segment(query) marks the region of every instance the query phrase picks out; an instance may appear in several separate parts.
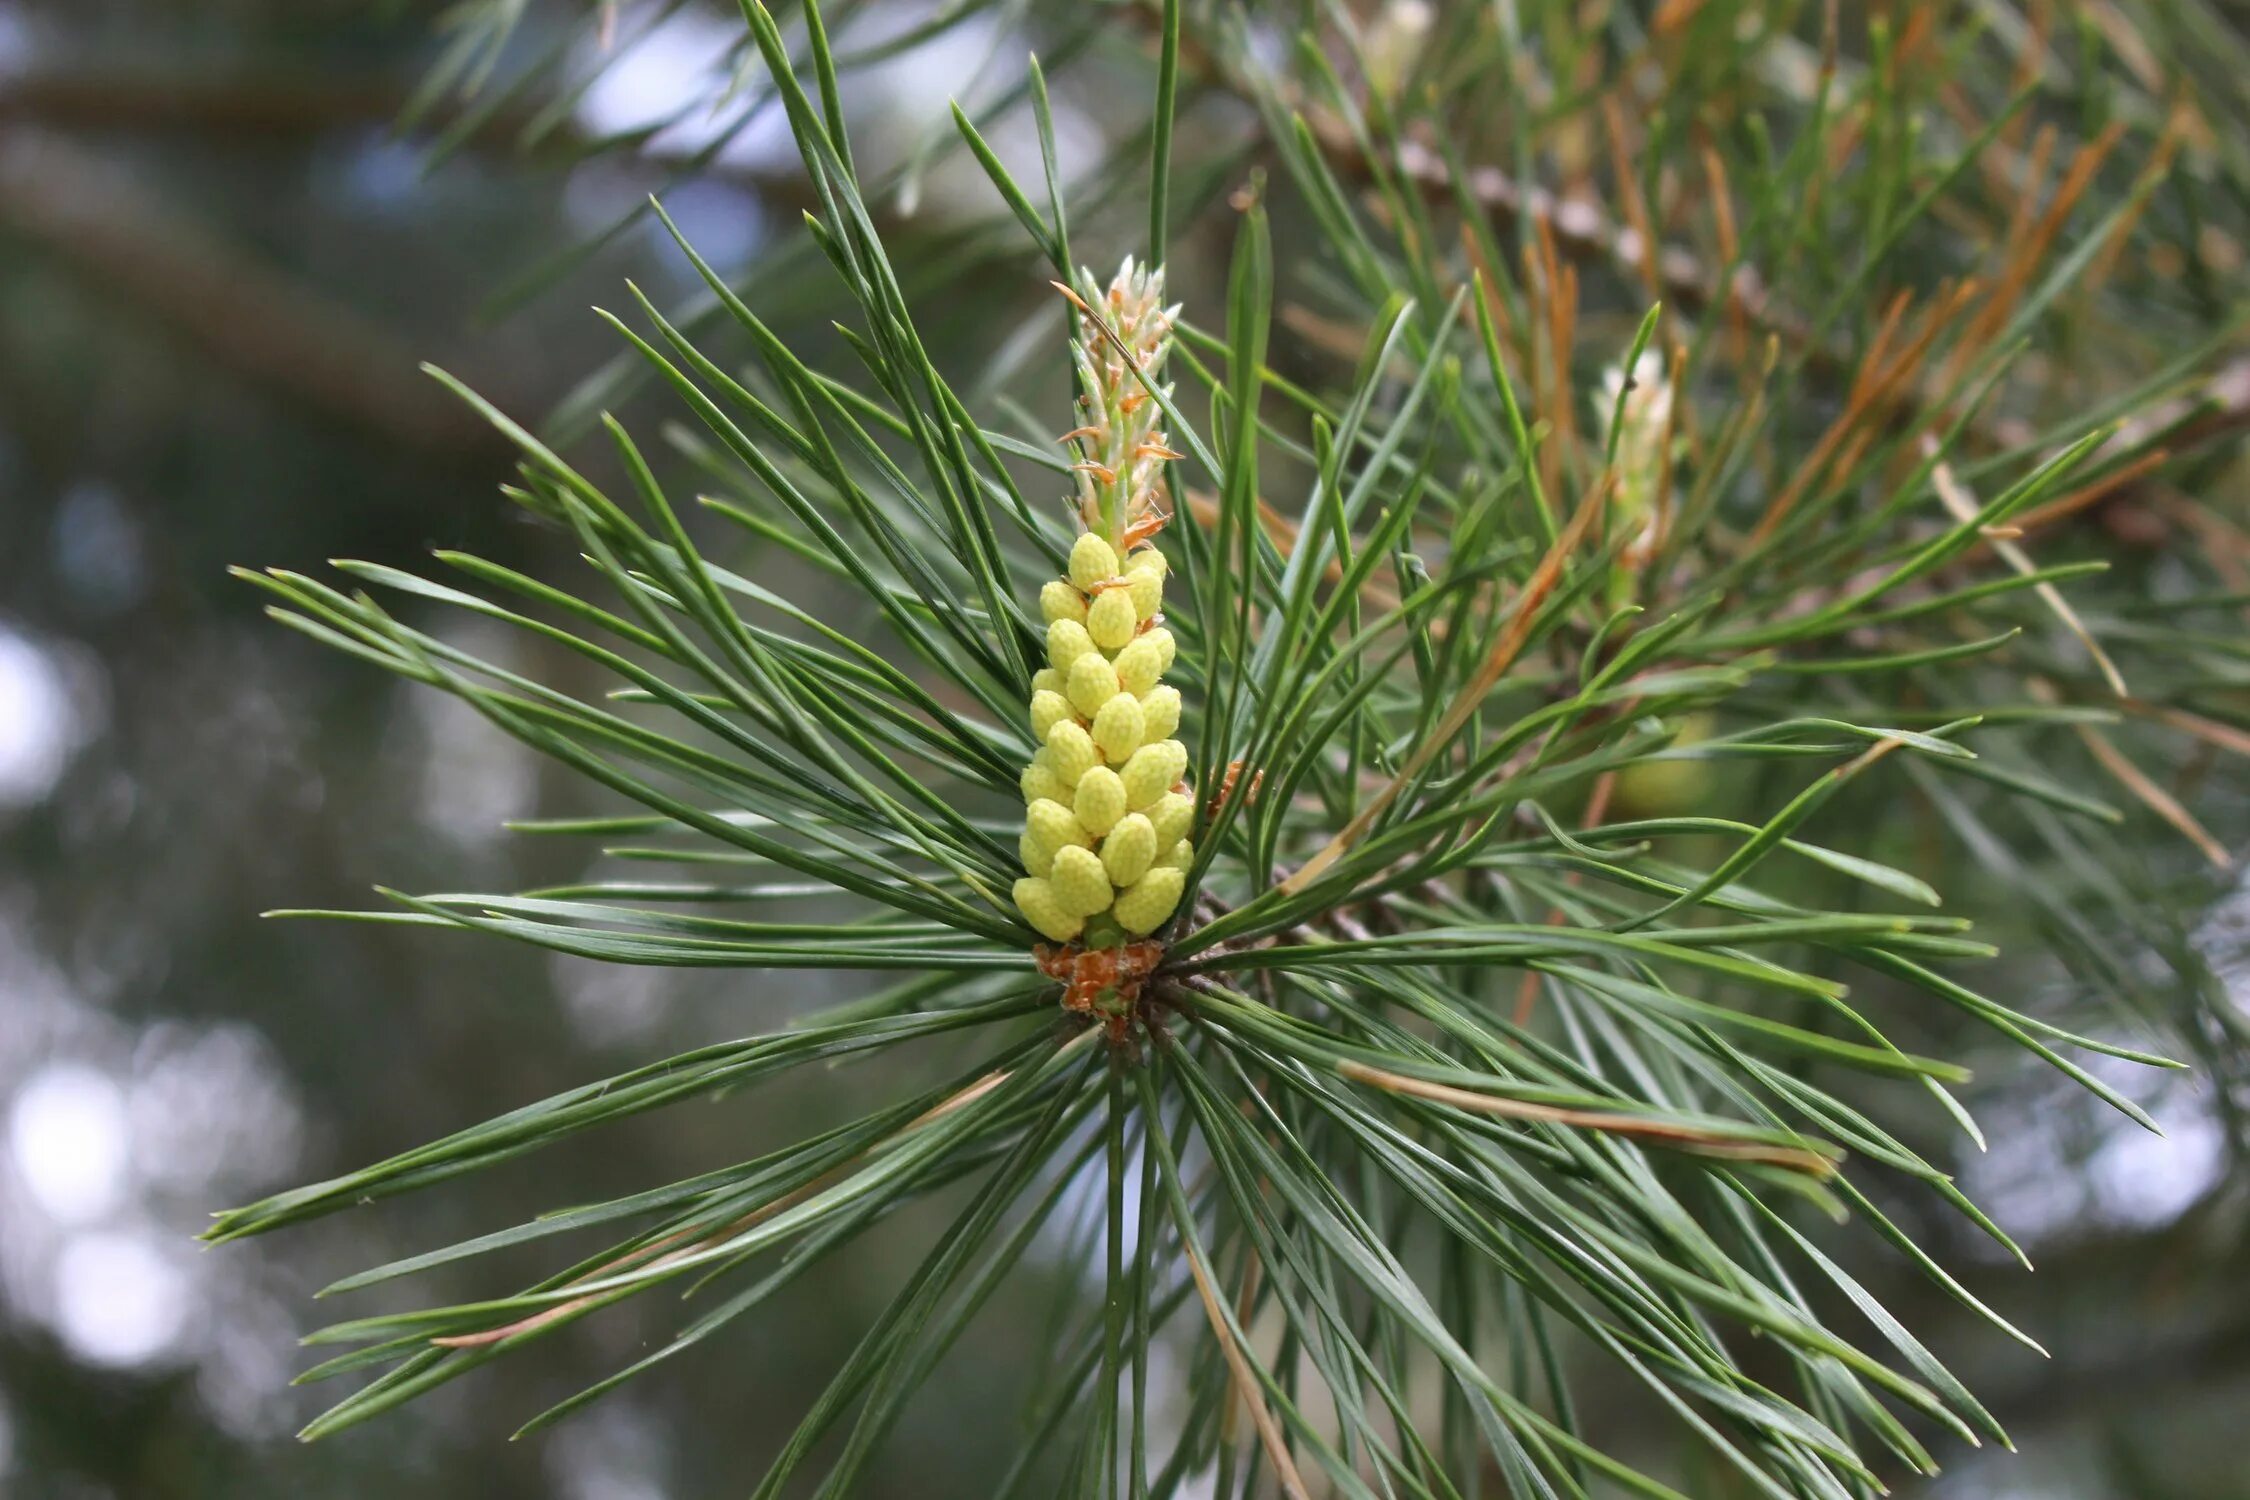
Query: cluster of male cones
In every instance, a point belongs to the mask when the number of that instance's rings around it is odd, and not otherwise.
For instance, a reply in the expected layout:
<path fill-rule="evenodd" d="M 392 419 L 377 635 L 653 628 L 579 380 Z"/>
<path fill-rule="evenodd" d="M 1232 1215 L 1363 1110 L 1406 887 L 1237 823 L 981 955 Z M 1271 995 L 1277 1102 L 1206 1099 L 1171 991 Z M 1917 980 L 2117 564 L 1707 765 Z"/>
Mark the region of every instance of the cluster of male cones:
<path fill-rule="evenodd" d="M 1013 886 L 1015 905 L 1052 946 L 1040 949 L 1040 967 L 1069 986 L 1063 1002 L 1072 1009 L 1125 1013 L 1162 948 L 1149 938 L 1174 915 L 1193 864 L 1195 805 L 1186 781 L 1187 749 L 1175 735 L 1181 716 L 1180 692 L 1163 681 L 1177 650 L 1161 614 L 1169 564 L 1151 540 L 1167 519 L 1158 499 L 1161 468 L 1170 459 L 1155 400 L 1177 310 L 1162 304 L 1162 272 L 1127 261 L 1105 288 L 1085 276 L 1081 292 L 1065 290 L 1079 309 L 1076 363 L 1083 425 L 1063 438 L 1077 451 L 1079 534 L 1070 552 L 1067 575 L 1046 583 L 1040 596 L 1048 664 L 1032 678 L 1028 717 L 1040 747 L 1020 778 L 1027 809 L 1019 851 L 1026 874 Z"/>
<path fill-rule="evenodd" d="M 1053 942 L 1105 947 L 1153 932 L 1171 916 L 1180 899 L 1192 858 L 1193 803 L 1183 781 L 1188 751 L 1174 735 L 1181 714 L 1180 694 L 1160 679 L 1173 662 L 1174 640 L 1159 621 L 1166 564 L 1155 547 L 1140 548 L 1122 563 L 1104 539 L 1086 532 L 1072 548 L 1070 577 L 1049 582 L 1042 594 L 1049 665 L 1034 676 L 1029 711 L 1034 734 L 1044 743 L 1021 777 L 1028 810 L 1019 849 L 1027 875 L 1015 884 L 1015 901 L 1031 924 Z"/>

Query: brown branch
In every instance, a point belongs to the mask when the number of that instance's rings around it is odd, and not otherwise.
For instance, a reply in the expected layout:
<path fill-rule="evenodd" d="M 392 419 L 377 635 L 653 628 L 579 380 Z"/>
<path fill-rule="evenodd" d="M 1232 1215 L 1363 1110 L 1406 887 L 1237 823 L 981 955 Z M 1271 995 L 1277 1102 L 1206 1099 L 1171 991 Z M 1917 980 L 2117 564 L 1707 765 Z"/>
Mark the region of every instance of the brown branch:
<path fill-rule="evenodd" d="M 2237 755 L 2250 756 L 2250 733 L 2238 727 L 2168 705 L 2153 704 L 2135 699 L 2125 699 L 2118 706 L 2129 713 L 2156 721 L 2215 747 Z"/>
<path fill-rule="evenodd" d="M 489 427 L 418 372 L 413 352 L 385 328 L 250 256 L 174 210 L 102 157 L 66 142 L 27 131 L 0 132 L 0 229 L 52 252 L 69 273 L 91 284 L 104 298 L 132 305 L 186 340 L 214 365 L 410 452 L 450 459 L 505 460 L 507 446 Z"/>
<path fill-rule="evenodd" d="M 1812 326 L 1778 301 L 1754 268 L 1743 264 L 1722 280 L 1692 249 L 1658 240 L 1655 229 L 1615 222 L 1594 202 L 1523 183 L 1496 166 L 1471 164 L 1460 181 L 1440 152 L 1409 139 L 1384 166 L 1406 185 L 1436 204 L 1466 199 L 1505 235 L 1529 220 L 1534 242 L 1573 262 L 1609 264 L 1622 276 L 1659 292 L 1667 303 L 1692 317 L 1718 302 L 1733 325 L 1762 329 L 1798 352 L 1807 369 L 1827 376 L 1864 376 L 1863 365 L 1814 340 Z M 2200 416 L 2194 423 L 2165 423 L 2173 452 L 2250 427 L 2250 361 L 2236 359 L 2180 405 Z M 2014 266 L 2022 272 L 2046 253 L 2066 214 L 2117 139 L 2114 130 L 2084 147 L 2043 218 L 2023 225 L 2033 253 L 2016 256 Z M 1343 181 L 1371 183 L 1378 170 L 1347 123 L 1327 109 L 1305 108 L 1306 124 L 1329 170 Z M 1182 37 L 1181 63 L 1192 75 L 1246 99 L 1260 89 L 1236 64 L 1191 35 Z M 1896 380 L 1873 403 L 1889 413 L 1944 405 L 1953 395 L 1949 387 L 1930 393 L 1911 380 Z M 2175 109 L 2134 191 L 2138 200 L 2170 161 L 2190 120 Z M 2021 446 L 2034 436 L 2018 422 L 1980 423 L 1971 430 L 1986 448 Z M 2137 474 L 2110 487 L 2103 498 L 2121 498 L 2144 492 L 2146 476 Z M 1151 25 L 1159 12 L 1153 0 L 1145 0 L 1132 14 Z M 1732 239 L 1732 223 L 1721 223 L 1721 239 Z M 2123 232 L 2114 232 L 2110 254 L 2123 242 Z"/>
<path fill-rule="evenodd" d="M 1276 1481 L 1291 1500 L 1309 1500 L 1309 1495 L 1277 1423 L 1259 1391 L 1255 1375 L 1228 1324 L 1200 1255 L 1191 1249 L 1186 1256 L 1195 1285 L 1215 1337 L 1230 1371 L 1230 1382 L 1243 1408 L 1250 1414 L 1261 1443 L 1274 1470 Z"/>
<path fill-rule="evenodd" d="M 1611 481 L 1607 475 L 1588 489 L 1571 519 L 1518 595 L 1507 625 L 1479 672 L 1401 770 L 1335 837 L 1278 887 L 1286 894 L 1294 894 L 1317 878 L 1368 831 L 1383 812 L 1452 740 L 1515 660 L 1529 636 L 1542 604 L 1561 580 L 1564 567 L 1596 515 L 1604 509 Z"/>
<path fill-rule="evenodd" d="M 2076 611 L 2051 582 L 2042 581 L 2034 585 L 2034 593 L 2088 652 L 2114 696 L 2122 699 L 2129 696 L 2129 688 L 2115 664 Z M 1962 525 L 1973 520 L 1981 508 L 1943 460 L 1932 464 L 1932 484 L 1944 507 Z M 2007 536 L 1987 532 L 1985 541 L 2018 574 L 2027 577 L 2038 570 L 2033 560 Z M 1923 454 L 1934 459 L 1939 450 L 1933 437 L 1924 436 Z"/>
<path fill-rule="evenodd" d="M 2075 726 L 2082 741 L 2103 769 L 2199 850 L 2210 864 L 2221 871 L 2231 868 L 2232 858 L 2228 850 L 2175 798 L 2155 782 L 2093 726 L 2082 724 Z"/>
<path fill-rule="evenodd" d="M 0 128 L 12 123 L 77 133 L 113 133 L 230 138 L 268 145 L 344 129 L 397 128 L 413 96 L 412 79 L 374 71 L 187 73 L 169 67 L 39 70 L 0 78 Z M 460 145 L 482 151 L 507 152 L 564 167 L 604 145 L 567 115 L 548 119 L 543 98 L 496 106 L 467 129 Z M 785 208 L 818 209 L 823 205 L 800 169 L 791 164 L 769 166 L 717 159 L 695 168 L 700 175 L 735 183 Z M 632 155 L 657 167 L 686 167 L 697 147 L 675 147 L 660 138 L 638 144 Z"/>
<path fill-rule="evenodd" d="M 1818 1151 L 1745 1140 L 1694 1127 L 1630 1114 L 1576 1110 L 1470 1091 L 1345 1060 L 1337 1064 L 1337 1072 L 1347 1079 L 1384 1090 L 1495 1117 L 1547 1123 L 1626 1136 L 1698 1154 L 1769 1165 L 1822 1178 L 1834 1176 L 1837 1161 Z"/>
<path fill-rule="evenodd" d="M 342 127 L 386 124 L 399 118 L 411 92 L 401 79 L 375 73 L 185 72 L 173 67 L 98 68 L 19 72 L 0 81 L 0 123 L 29 123 L 67 130 L 240 135 L 264 141 Z M 494 134 L 517 132 L 531 117 L 521 110 L 501 113 L 486 128 Z"/>

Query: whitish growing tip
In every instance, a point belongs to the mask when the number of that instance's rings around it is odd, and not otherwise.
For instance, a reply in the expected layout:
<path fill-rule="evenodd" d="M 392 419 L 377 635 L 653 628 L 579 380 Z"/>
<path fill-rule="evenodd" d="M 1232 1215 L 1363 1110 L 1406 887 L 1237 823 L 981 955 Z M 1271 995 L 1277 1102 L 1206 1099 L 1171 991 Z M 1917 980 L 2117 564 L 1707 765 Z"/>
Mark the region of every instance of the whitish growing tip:
<path fill-rule="evenodd" d="M 1106 286 L 1083 268 L 1072 299 L 1078 310 L 1078 337 L 1073 359 L 1078 373 L 1081 425 L 1066 437 L 1079 454 L 1075 468 L 1080 523 L 1121 554 L 1152 535 L 1162 524 L 1160 471 L 1176 456 L 1161 430 L 1162 405 L 1150 395 L 1152 388 L 1169 400 L 1171 387 L 1161 380 L 1179 308 L 1165 305 L 1162 267 L 1144 265 L 1128 254 Z"/>
<path fill-rule="evenodd" d="M 1626 521 L 1648 523 L 1667 460 L 1666 446 L 1672 425 L 1673 391 L 1664 361 L 1655 351 L 1644 349 L 1633 363 L 1629 379 L 1623 363 L 1610 365 L 1603 373 L 1595 398 L 1600 434 L 1606 446 L 1615 423 L 1616 478 L 1615 511 Z"/>

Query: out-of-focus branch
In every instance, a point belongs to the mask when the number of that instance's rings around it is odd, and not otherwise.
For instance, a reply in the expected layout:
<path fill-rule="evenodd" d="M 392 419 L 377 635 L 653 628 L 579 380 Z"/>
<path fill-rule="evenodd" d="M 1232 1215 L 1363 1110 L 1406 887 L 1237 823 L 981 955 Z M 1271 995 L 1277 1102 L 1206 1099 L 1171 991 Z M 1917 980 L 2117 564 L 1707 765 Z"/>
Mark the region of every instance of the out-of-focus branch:
<path fill-rule="evenodd" d="M 282 74 L 265 71 L 187 75 L 171 69 L 38 70 L 0 78 L 0 128 L 16 122 L 69 132 L 241 138 L 264 143 L 304 139 L 333 130 L 395 128 L 409 105 L 412 89 L 409 79 L 371 71 Z M 493 108 L 479 119 L 460 144 L 481 151 L 504 152 L 538 162 L 570 164 L 601 148 L 568 117 L 545 118 L 544 95 Z M 819 209 L 820 201 L 793 160 L 770 166 L 723 158 L 691 167 L 695 173 L 750 189 L 780 209 Z M 691 166 L 691 153 L 661 138 L 637 146 L 633 157 L 658 169 Z"/>
<path fill-rule="evenodd" d="M 0 123 L 29 122 L 71 130 L 235 135 L 268 140 L 395 123 L 409 100 L 408 81 L 388 74 L 184 73 L 174 69 L 32 71 L 0 80 Z M 1471 201 L 1506 235 L 1528 220 L 1572 263 L 1606 265 L 1634 281 L 1652 282 L 1673 306 L 1691 316 L 1719 301 L 1747 326 L 1772 333 L 1817 371 L 1842 373 L 1846 360 L 1815 345 L 1811 329 L 1795 311 L 1780 304 L 1754 269 L 1745 265 L 1722 277 L 1688 247 L 1656 241 L 1583 198 L 1561 196 L 1490 165 L 1470 165 L 1461 184 L 1438 152 L 1410 139 L 1385 166 L 1405 185 L 1434 202 Z M 2178 404 L 2181 430 L 2164 434 L 2174 453 L 2250 427 L 2250 388 L 2237 361 Z M 535 159 L 573 161 L 594 145 L 567 120 L 548 121 L 535 146 L 525 147 L 534 109 L 520 105 L 494 109 L 466 142 L 477 148 L 529 150 Z M 800 171 L 719 160 L 695 170 L 753 191 L 777 207 L 818 208 Z M 1377 170 L 1348 126 L 1327 109 L 1311 109 L 1306 120 L 1329 168 L 1343 181 L 1366 183 Z M 1191 35 L 1183 39 L 1182 62 L 1192 75 L 1247 98 L 1258 85 Z M 686 163 L 660 140 L 638 148 L 638 158 L 658 168 Z M 2143 488 L 2136 475 L 2102 498 L 2118 498 Z M 1993 442 L 2022 439 L 2020 431 L 1986 434 Z"/>
<path fill-rule="evenodd" d="M 1651 244 L 1634 228 L 1614 222 L 1595 205 L 1580 199 L 1562 199 L 1535 184 L 1527 188 L 1496 167 L 1475 165 L 1467 170 L 1466 194 L 1503 230 L 1512 230 L 1526 215 L 1544 228 L 1564 256 L 1579 263 L 1607 263 L 1623 275 L 1640 280 L 1646 258 L 1653 255 L 1653 275 L 1670 302 L 1691 316 L 1724 297 L 1728 310 L 1801 352 L 1809 368 L 1831 374 L 1846 371 L 1846 362 L 1830 350 L 1811 344 L 1812 330 L 1793 311 L 1779 305 L 1752 268 L 1740 265 L 1724 285 L 1693 252 L 1679 245 Z M 2197 390 L 2152 410 L 2119 435 L 2124 448 L 2162 439 L 2175 453 L 2236 434 L 2250 425 L 2250 361 L 2238 359 L 2214 372 Z M 1435 201 L 1454 196 L 1450 169 L 1435 151 L 1406 141 L 1392 167 L 1404 181 Z M 1350 132 L 1331 119 L 1326 125 L 1311 121 L 1330 168 L 1346 179 L 1367 177 L 1372 170 Z M 2030 434 L 2020 427 L 1984 434 L 1992 444 L 2021 442 Z M 2120 486 L 2108 499 L 2140 488 L 2136 481 Z M 1920 399 L 1910 384 L 1900 392 L 1904 400 Z"/>
<path fill-rule="evenodd" d="M 65 130 L 190 132 L 261 137 L 302 135 L 320 129 L 352 125 L 385 125 L 399 118 L 409 95 L 400 80 L 381 74 L 322 74 L 270 71 L 217 73 L 143 67 L 31 71 L 0 77 L 0 123 L 30 123 Z M 498 133 L 517 129 L 524 117 L 503 112 L 487 127 Z"/>
<path fill-rule="evenodd" d="M 1440 152 L 1408 139 L 1381 168 L 1432 204 L 1473 203 L 1504 236 L 1529 220 L 1562 258 L 1574 263 L 1606 265 L 1628 280 L 1654 285 L 1671 305 L 1691 317 L 1722 301 L 1730 316 L 1775 337 L 1810 369 L 1828 376 L 1854 374 L 1850 360 L 1815 341 L 1813 328 L 1795 310 L 1781 304 L 1752 266 L 1738 265 L 1729 276 L 1714 271 L 1693 251 L 1617 221 L 1590 200 L 1558 195 L 1536 183 L 1527 184 L 1489 163 L 1468 165 L 1460 182 Z M 2250 373 L 2239 359 L 2213 373 L 2200 388 L 2161 408 L 2124 435 L 2120 448 L 2162 439 L 2174 455 L 2250 428 Z M 1306 108 L 1304 120 L 1328 168 L 1341 182 L 1373 182 L 1378 169 L 1349 125 L 1328 108 Z M 1188 33 L 1182 37 L 1181 63 L 1191 76 L 1245 99 L 1255 99 L 1262 86 L 1221 50 Z M 2100 499 L 2148 498 L 2150 482 L 2135 473 L 2105 492 Z M 2020 426 L 1977 433 L 1986 447 L 2018 446 L 2031 433 Z M 1889 406 L 1910 409 L 1933 398 L 1909 380 L 1889 397 Z M 1159 8 L 1148 0 L 1132 13 L 1152 25 Z"/>
<path fill-rule="evenodd" d="M 413 351 L 383 328 L 248 255 L 170 208 L 100 155 L 34 131 L 0 130 L 0 231 L 45 249 L 104 298 L 128 304 L 180 335 L 222 369 L 409 451 L 450 461 L 502 459 L 507 450 L 494 432 L 418 372 Z"/>

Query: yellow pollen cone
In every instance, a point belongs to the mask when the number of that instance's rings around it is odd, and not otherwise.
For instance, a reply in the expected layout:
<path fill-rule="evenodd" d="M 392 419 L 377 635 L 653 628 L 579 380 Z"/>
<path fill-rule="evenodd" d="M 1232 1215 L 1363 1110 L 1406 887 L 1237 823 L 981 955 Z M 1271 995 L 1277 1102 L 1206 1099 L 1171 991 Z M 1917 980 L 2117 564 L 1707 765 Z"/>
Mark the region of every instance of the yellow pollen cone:
<path fill-rule="evenodd" d="M 1143 739 L 1150 742 L 1173 737 L 1180 721 L 1182 702 L 1177 688 L 1160 684 L 1141 695 L 1139 700 L 1143 715 Z"/>
<path fill-rule="evenodd" d="M 1185 872 L 1169 865 L 1149 870 L 1141 879 L 1117 896 L 1113 914 L 1119 925 L 1137 936 L 1144 936 L 1158 928 L 1171 916 L 1184 891 Z"/>
<path fill-rule="evenodd" d="M 1056 722 L 1048 731 L 1046 753 L 1055 775 L 1067 786 L 1075 786 L 1087 771 L 1099 763 L 1099 754 L 1087 730 L 1073 719 Z"/>
<path fill-rule="evenodd" d="M 1050 664 L 1059 672 L 1066 673 L 1077 660 L 1097 649 L 1084 625 L 1072 620 L 1064 619 L 1050 623 L 1047 633 L 1047 653 Z"/>
<path fill-rule="evenodd" d="M 1091 532 L 1085 532 L 1076 539 L 1069 557 L 1070 582 L 1082 593 L 1090 593 L 1097 583 L 1118 574 L 1118 557 L 1107 541 Z"/>
<path fill-rule="evenodd" d="M 1143 743 L 1146 736 L 1143 705 L 1130 694 L 1118 692 L 1102 705 L 1092 724 L 1091 737 L 1107 763 L 1113 766 L 1123 764 Z"/>
<path fill-rule="evenodd" d="M 1154 828 L 1160 846 L 1166 848 L 1187 837 L 1193 824 L 1194 806 L 1191 798 L 1174 791 L 1168 791 L 1145 810 Z"/>
<path fill-rule="evenodd" d="M 1163 578 L 1160 572 L 1145 569 L 1129 571 L 1126 576 L 1129 581 L 1125 593 L 1130 600 L 1137 621 L 1151 620 L 1162 610 Z"/>
<path fill-rule="evenodd" d="M 1126 788 L 1118 773 L 1105 767 L 1097 766 L 1085 772 L 1078 783 L 1072 804 L 1078 822 L 1089 833 L 1097 837 L 1108 833 L 1128 810 Z"/>
<path fill-rule="evenodd" d="M 1092 651 L 1079 657 L 1072 665 L 1066 677 L 1067 696 L 1074 707 L 1090 719 L 1113 697 L 1120 693 L 1120 681 L 1114 666 L 1098 651 Z"/>
<path fill-rule="evenodd" d="M 1081 827 L 1071 807 L 1065 803 L 1049 799 L 1041 799 L 1028 804 L 1025 829 L 1051 854 L 1068 845 L 1085 845 L 1090 838 Z"/>
<path fill-rule="evenodd" d="M 1054 942 L 1065 943 L 1076 937 L 1083 928 L 1083 921 L 1066 910 L 1047 879 L 1028 877 L 1015 882 L 1012 895 L 1018 907 L 1036 930 Z"/>
<path fill-rule="evenodd" d="M 1040 599 L 1043 619 L 1050 624 L 1058 620 L 1069 619 L 1084 624 L 1088 613 L 1087 600 L 1065 580 L 1057 579 L 1044 584 Z"/>
<path fill-rule="evenodd" d="M 1129 589 L 1110 588 L 1097 595 L 1087 613 L 1086 626 L 1096 646 L 1107 652 L 1117 652 L 1132 640 L 1139 621 Z"/>
<path fill-rule="evenodd" d="M 1059 778 L 1043 750 L 1026 768 L 1019 781 L 1020 788 L 1027 803 L 1044 798 L 1068 803 L 1073 793 L 1073 787 Z"/>
<path fill-rule="evenodd" d="M 1112 901 L 1112 887 L 1101 860 L 1090 850 L 1074 845 L 1058 850 L 1048 882 L 1063 911 L 1074 917 L 1084 918 L 1107 909 Z"/>
<path fill-rule="evenodd" d="M 1114 663 L 1115 672 L 1124 689 L 1137 695 L 1145 694 L 1156 686 L 1165 668 L 1163 649 L 1153 638 L 1159 632 L 1153 630 L 1134 639 L 1117 654 Z"/>
<path fill-rule="evenodd" d="M 1043 690 L 1034 693 L 1029 706 L 1030 723 L 1034 734 L 1042 743 L 1054 724 L 1064 719 L 1073 717 L 1074 711 L 1068 699 L 1060 692 Z"/>
<path fill-rule="evenodd" d="M 1178 740 L 1165 740 L 1146 745 L 1136 751 L 1120 773 L 1129 810 L 1147 809 L 1172 789 L 1186 768 L 1186 749 Z"/>
<path fill-rule="evenodd" d="M 1103 865 L 1113 885 L 1119 888 L 1129 886 L 1148 871 L 1158 850 L 1157 834 L 1144 814 L 1132 813 L 1120 820 L 1103 841 L 1100 853 Z"/>

